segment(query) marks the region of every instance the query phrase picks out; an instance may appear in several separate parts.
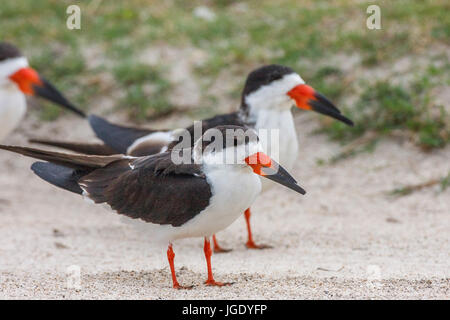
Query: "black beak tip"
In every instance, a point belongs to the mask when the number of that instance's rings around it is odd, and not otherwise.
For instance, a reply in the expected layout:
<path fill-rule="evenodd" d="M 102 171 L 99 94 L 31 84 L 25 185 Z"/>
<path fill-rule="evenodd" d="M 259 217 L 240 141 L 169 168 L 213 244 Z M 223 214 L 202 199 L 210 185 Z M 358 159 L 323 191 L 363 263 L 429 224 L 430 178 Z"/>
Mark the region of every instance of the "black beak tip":
<path fill-rule="evenodd" d="M 41 80 L 43 84 L 42 86 L 33 85 L 34 93 L 39 96 L 55 103 L 66 109 L 71 111 L 83 118 L 87 115 L 82 111 L 74 106 L 49 82 L 45 79 L 41 77 Z"/>
<path fill-rule="evenodd" d="M 302 187 L 298 186 L 299 188 L 299 193 L 303 195 L 307 194 L 306 193 L 306 189 L 305 191 Z"/>
<path fill-rule="evenodd" d="M 317 112 L 331 117 L 348 125 L 349 126 L 354 126 L 354 122 L 343 115 L 342 115 L 338 108 L 333 105 L 326 97 L 317 93 L 316 96 L 317 100 L 309 100 L 309 104 L 312 108 L 313 110 Z"/>
<path fill-rule="evenodd" d="M 343 122 L 349 126 L 353 127 L 354 126 L 354 122 L 351 120 L 347 118 L 344 118 L 347 120 L 343 121 Z"/>
<path fill-rule="evenodd" d="M 294 178 L 283 168 L 274 161 L 274 162 L 277 166 L 276 170 L 272 167 L 269 167 L 263 168 L 264 173 L 266 173 L 262 176 L 264 177 L 285 186 L 286 187 L 303 195 L 307 194 L 306 193 L 306 192 L 302 187 L 298 185 Z"/>

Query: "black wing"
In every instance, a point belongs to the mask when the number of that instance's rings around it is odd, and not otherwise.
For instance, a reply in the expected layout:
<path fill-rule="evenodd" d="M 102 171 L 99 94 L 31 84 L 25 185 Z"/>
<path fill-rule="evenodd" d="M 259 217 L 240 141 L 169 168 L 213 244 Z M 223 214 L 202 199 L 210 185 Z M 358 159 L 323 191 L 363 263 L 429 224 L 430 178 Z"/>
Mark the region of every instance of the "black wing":
<path fill-rule="evenodd" d="M 98 137 L 104 141 L 109 146 L 121 153 L 125 153 L 129 150 L 129 155 L 138 157 L 160 153 L 163 148 L 168 146 L 168 151 L 181 142 L 181 138 L 175 140 L 168 145 L 166 141 L 160 141 L 155 138 L 141 141 L 139 144 L 134 145 L 132 151 L 128 148 L 138 139 L 148 134 L 163 131 L 167 132 L 167 130 L 150 130 L 114 125 L 99 117 L 91 115 L 89 118 L 91 125 Z M 202 132 L 220 125 L 232 125 L 243 126 L 245 125 L 239 116 L 238 112 L 220 115 L 202 121 Z M 186 129 L 189 133 L 191 138 L 191 147 L 195 143 L 194 131 L 194 124 Z"/>
<path fill-rule="evenodd" d="M 194 217 L 208 206 L 211 196 L 211 190 L 206 178 L 198 165 L 192 164 L 174 165 L 170 158 L 171 153 L 167 152 L 147 157 L 117 161 L 110 164 L 103 168 L 95 170 L 80 179 L 79 184 L 87 193 L 89 197 L 97 203 L 107 203 L 120 214 L 133 218 L 138 218 L 148 222 L 164 225 L 180 226 Z"/>
<path fill-rule="evenodd" d="M 82 190 L 78 184 L 78 180 L 84 176 L 97 169 L 102 168 L 115 161 L 122 160 L 129 161 L 130 159 L 123 155 L 101 156 L 83 155 L 55 152 L 25 147 L 0 145 L 0 149 L 6 150 L 49 162 L 37 162 L 33 164 L 31 168 L 35 174 L 44 180 L 56 186 L 75 193 L 82 194 Z"/>
<path fill-rule="evenodd" d="M 31 167 L 32 171 L 38 176 L 42 179 L 58 187 L 75 193 L 82 194 L 83 191 L 78 184 L 78 180 L 85 174 L 89 173 L 89 169 L 76 169 L 63 166 L 52 163 L 44 162 L 35 162 Z"/>
<path fill-rule="evenodd" d="M 51 146 L 73 151 L 79 153 L 89 155 L 113 155 L 118 152 L 104 144 L 100 143 L 83 143 L 63 141 L 56 140 L 38 139 L 29 139 L 30 143 L 40 144 L 44 145 Z"/>
<path fill-rule="evenodd" d="M 113 124 L 102 118 L 94 115 L 90 115 L 88 119 L 91 127 L 95 133 L 105 144 L 119 153 L 126 154 L 128 147 L 132 145 L 136 140 L 155 131 L 148 129 L 121 126 Z"/>
<path fill-rule="evenodd" d="M 67 167 L 77 169 L 83 168 L 84 169 L 92 169 L 101 168 L 114 161 L 123 159 L 130 160 L 127 156 L 119 154 L 106 156 L 86 155 L 75 154 L 56 152 L 34 148 L 14 146 L 0 145 L 0 149 L 1 149 L 31 157 Z"/>

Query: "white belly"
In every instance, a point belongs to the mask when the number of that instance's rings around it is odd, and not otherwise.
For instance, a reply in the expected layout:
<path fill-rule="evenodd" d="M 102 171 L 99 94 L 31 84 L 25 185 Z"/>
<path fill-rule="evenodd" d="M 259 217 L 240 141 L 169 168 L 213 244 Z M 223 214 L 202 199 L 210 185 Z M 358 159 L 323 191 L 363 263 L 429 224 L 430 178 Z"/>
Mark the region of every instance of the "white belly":
<path fill-rule="evenodd" d="M 282 111 L 272 110 L 274 111 L 260 111 L 257 121 L 255 126 L 258 132 L 261 143 L 264 149 L 268 155 L 283 166 L 288 172 L 292 169 L 298 157 L 298 141 L 292 114 L 290 110 Z M 267 179 L 261 178 L 263 191 L 275 185 L 275 183 Z M 267 129 L 269 130 L 265 133 L 260 129 Z"/>
<path fill-rule="evenodd" d="M 12 131 L 16 128 L 22 119 L 26 111 L 26 100 L 24 94 L 17 89 L 14 84 L 8 84 L 0 87 L 0 142 Z"/>
<path fill-rule="evenodd" d="M 221 167 L 206 172 L 208 182 L 210 183 L 212 195 L 209 206 L 191 220 L 183 225 L 178 227 L 174 227 L 170 225 L 158 225 L 136 220 L 128 219 L 128 222 L 134 225 L 151 236 L 155 241 L 172 241 L 178 239 L 192 237 L 208 237 L 226 228 L 234 222 L 254 201 L 261 190 L 261 183 L 259 177 L 251 171 L 249 167 L 236 167 L 232 170 Z"/>

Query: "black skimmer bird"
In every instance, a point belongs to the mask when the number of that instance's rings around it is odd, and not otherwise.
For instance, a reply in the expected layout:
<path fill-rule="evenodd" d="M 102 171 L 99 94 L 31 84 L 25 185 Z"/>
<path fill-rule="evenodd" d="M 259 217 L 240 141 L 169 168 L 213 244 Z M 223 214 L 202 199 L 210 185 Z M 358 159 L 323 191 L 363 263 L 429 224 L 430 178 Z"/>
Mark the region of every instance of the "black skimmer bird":
<path fill-rule="evenodd" d="M 257 129 L 278 130 L 279 135 L 278 154 L 278 161 L 288 170 L 292 169 L 298 156 L 298 142 L 291 109 L 293 105 L 304 110 L 311 110 L 338 120 L 352 127 L 353 122 L 342 114 L 327 98 L 306 84 L 302 78 L 295 71 L 288 67 L 279 65 L 268 65 L 256 69 L 248 75 L 242 94 L 240 109 L 235 112 L 216 116 L 203 120 L 201 124 L 203 131 L 218 125 L 241 125 Z M 177 137 L 177 130 L 154 130 L 116 125 L 94 115 L 89 115 L 89 123 L 96 134 L 106 145 L 97 145 L 98 150 L 93 145 L 43 140 L 31 140 L 35 142 L 60 147 L 83 153 L 96 154 L 96 149 L 103 154 L 110 152 L 139 156 L 163 152 L 181 142 Z M 253 239 L 250 222 L 250 208 L 246 208 L 245 213 L 248 235 L 246 246 L 251 249 L 259 249 L 269 247 L 265 245 L 257 245 Z M 273 157 L 270 134 L 260 136 L 267 153 Z M 229 251 L 221 248 L 213 236 L 215 252 Z M 190 135 L 194 136 L 194 125 L 187 128 Z M 271 183 L 263 181 L 263 190 L 269 188 Z"/>
<path fill-rule="evenodd" d="M 140 219 L 146 222 L 153 236 L 168 243 L 167 255 L 170 266 L 174 288 L 182 288 L 176 280 L 172 242 L 178 239 L 190 237 L 204 237 L 204 247 L 208 276 L 205 284 L 221 286 L 225 284 L 214 280 L 211 267 L 211 257 L 210 236 L 227 227 L 236 219 L 252 204 L 261 190 L 260 176 L 281 184 L 301 194 L 306 194 L 290 174 L 263 152 L 255 130 L 236 126 L 220 126 L 207 130 L 201 139 L 197 140 L 192 148 L 169 151 L 149 156 L 137 157 L 123 155 L 101 156 L 82 155 L 53 152 L 31 148 L 0 145 L 2 149 L 46 161 L 34 163 L 31 168 L 39 177 L 56 186 L 81 195 L 97 203 L 106 203 L 116 212 L 134 219 Z M 174 161 L 174 156 L 180 151 L 187 152 L 188 157 L 182 162 Z"/>
<path fill-rule="evenodd" d="M 26 111 L 26 100 L 25 95 L 34 95 L 42 97 L 76 113 L 81 117 L 85 117 L 85 114 L 72 105 L 55 87 L 41 76 L 33 69 L 29 65 L 27 60 L 15 46 L 5 42 L 0 42 L 0 140 L 7 136 L 19 123 L 23 117 Z"/>

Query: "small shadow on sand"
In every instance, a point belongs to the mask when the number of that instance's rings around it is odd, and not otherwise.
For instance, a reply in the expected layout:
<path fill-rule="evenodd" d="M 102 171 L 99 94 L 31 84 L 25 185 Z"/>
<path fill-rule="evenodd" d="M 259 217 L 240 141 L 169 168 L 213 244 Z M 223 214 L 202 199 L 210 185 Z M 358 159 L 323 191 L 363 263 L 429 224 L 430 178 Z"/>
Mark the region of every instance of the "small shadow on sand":
<path fill-rule="evenodd" d="M 7 199 L 4 199 L 0 198 L 0 206 L 9 206 L 11 203 L 11 201 Z"/>
<path fill-rule="evenodd" d="M 148 271 L 129 271 L 123 270 L 115 272 L 107 272 L 84 275 L 82 281 L 85 283 L 89 283 L 97 288 L 105 286 L 116 292 L 122 291 L 127 288 L 138 291 L 150 291 L 157 292 L 161 290 L 173 290 L 171 276 L 169 268 L 166 268 Z M 176 271 L 177 279 L 182 286 L 192 286 L 192 291 L 198 289 L 213 288 L 215 287 L 208 287 L 203 283 L 206 279 L 206 273 L 200 273 L 194 272 L 183 266 Z M 219 275 L 215 275 L 217 281 L 222 281 L 229 282 L 233 284 L 248 281 L 251 275 L 236 274 L 230 275 Z"/>

